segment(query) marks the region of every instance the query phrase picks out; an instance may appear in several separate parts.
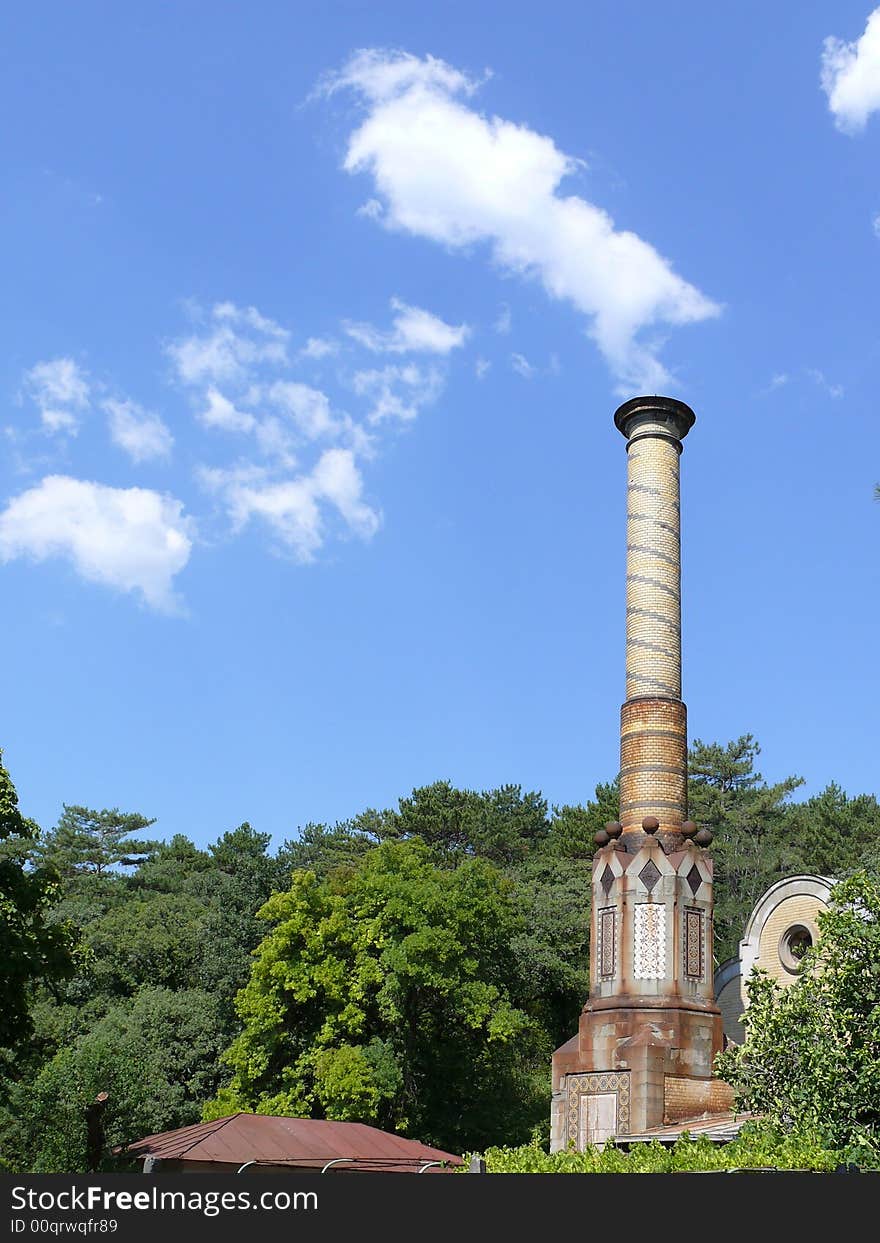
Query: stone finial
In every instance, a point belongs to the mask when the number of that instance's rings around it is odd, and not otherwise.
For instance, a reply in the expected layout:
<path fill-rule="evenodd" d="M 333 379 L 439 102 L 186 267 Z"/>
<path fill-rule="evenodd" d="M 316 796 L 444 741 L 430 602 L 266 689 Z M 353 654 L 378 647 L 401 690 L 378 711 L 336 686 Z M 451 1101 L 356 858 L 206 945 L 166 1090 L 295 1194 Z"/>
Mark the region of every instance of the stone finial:
<path fill-rule="evenodd" d="M 653 816 L 645 816 L 642 821 L 642 829 L 647 833 L 652 835 L 656 833 L 660 827 L 660 823 L 657 817 Z"/>
<path fill-rule="evenodd" d="M 622 829 L 622 825 L 617 821 L 610 821 L 605 824 L 605 829 L 610 839 L 616 839 L 621 836 Z"/>

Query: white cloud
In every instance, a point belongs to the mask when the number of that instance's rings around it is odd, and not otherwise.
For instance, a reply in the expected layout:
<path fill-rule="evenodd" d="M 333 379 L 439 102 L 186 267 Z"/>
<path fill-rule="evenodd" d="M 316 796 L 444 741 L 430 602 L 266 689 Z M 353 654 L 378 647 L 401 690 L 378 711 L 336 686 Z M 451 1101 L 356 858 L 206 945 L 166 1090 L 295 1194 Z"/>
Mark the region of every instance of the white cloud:
<path fill-rule="evenodd" d="M 302 357 L 318 360 L 338 352 L 338 344 L 333 341 L 321 338 L 309 337 L 305 346 L 299 351 L 300 357 Z"/>
<path fill-rule="evenodd" d="M 271 386 L 268 395 L 272 403 L 293 421 L 299 432 L 308 440 L 337 435 L 342 430 L 343 424 L 333 416 L 329 399 L 323 392 L 304 384 L 291 381 L 278 381 Z"/>
<path fill-rule="evenodd" d="M 324 92 L 349 87 L 358 92 L 367 107 L 367 118 L 350 136 L 343 167 L 350 173 L 370 172 L 385 208 L 383 224 L 456 248 L 488 243 L 495 262 L 505 270 L 540 280 L 549 296 L 568 301 L 589 318 L 589 332 L 624 387 L 657 392 L 671 377 L 656 355 L 656 346 L 639 339 L 640 332 L 655 325 L 676 325 L 703 320 L 720 312 L 718 306 L 674 272 L 666 259 L 633 232 L 617 230 L 606 212 L 580 197 L 558 193 L 561 181 L 578 167 L 578 162 L 557 149 L 551 138 L 501 118 L 483 116 L 461 101 L 480 85 L 441 60 L 370 49 L 356 54 L 341 72 L 323 84 Z"/>
<path fill-rule="evenodd" d="M 326 509 L 328 505 L 338 514 L 347 530 L 366 541 L 379 529 L 382 517 L 362 500 L 363 482 L 351 449 L 331 448 L 323 453 L 310 473 L 292 479 L 273 480 L 266 471 L 251 467 L 232 471 L 202 470 L 199 475 L 204 485 L 223 494 L 235 529 L 240 530 L 254 517 L 263 519 L 275 536 L 300 562 L 311 562 L 326 539 Z"/>
<path fill-rule="evenodd" d="M 112 441 L 127 453 L 135 463 L 169 456 L 175 441 L 168 427 L 158 415 L 145 410 L 133 401 L 109 399 L 102 403 L 107 416 Z"/>
<path fill-rule="evenodd" d="M 47 431 L 75 434 L 80 424 L 79 413 L 88 408 L 90 391 L 86 375 L 74 360 L 68 357 L 60 357 L 55 359 L 39 362 L 23 375 L 24 389 L 39 409 L 42 422 Z"/>
<path fill-rule="evenodd" d="M 250 368 L 257 364 L 281 365 L 287 362 L 287 331 L 251 307 L 242 309 L 229 302 L 215 304 L 211 314 L 212 324 L 207 331 L 167 344 L 166 351 L 173 362 L 180 380 L 189 385 L 235 381 L 243 384 L 248 380 Z"/>
<path fill-rule="evenodd" d="M 502 335 L 506 335 L 510 333 L 512 322 L 511 310 L 508 304 L 503 304 L 498 316 L 493 326 L 496 333 Z"/>
<path fill-rule="evenodd" d="M 491 366 L 491 362 L 483 357 L 478 357 L 475 364 L 475 373 L 478 380 L 482 380 L 489 370 Z"/>
<path fill-rule="evenodd" d="M 839 129 L 851 133 L 863 129 L 871 112 L 880 111 L 880 7 L 869 15 L 864 32 L 858 40 L 849 43 L 832 36 L 825 39 L 823 46 L 820 81 L 827 96 L 829 108 Z"/>
<path fill-rule="evenodd" d="M 880 212 L 873 217 L 872 224 L 873 231 L 876 237 L 880 238 Z"/>
<path fill-rule="evenodd" d="M 172 588 L 173 577 L 187 565 L 195 526 L 177 499 L 142 488 L 119 489 L 55 474 L 12 500 L 0 515 L 0 558 L 6 561 L 23 556 L 39 561 L 58 556 L 68 560 L 82 578 L 123 591 L 138 592 L 147 604 L 161 611 L 176 612 L 181 608 Z"/>
<path fill-rule="evenodd" d="M 536 369 L 521 353 L 511 353 L 511 365 L 514 371 L 525 379 L 532 379 L 536 373 Z"/>
<path fill-rule="evenodd" d="M 278 340 L 285 341 L 289 338 L 289 331 L 285 329 L 269 318 L 264 316 L 254 307 L 240 308 L 230 301 L 215 304 L 212 312 L 214 319 L 251 327 L 261 334 Z"/>
<path fill-rule="evenodd" d="M 777 373 L 772 376 L 769 387 L 772 391 L 786 385 L 789 381 L 790 377 L 787 373 Z"/>
<path fill-rule="evenodd" d="M 255 429 L 257 421 L 253 415 L 239 410 L 234 403 L 211 385 L 205 394 L 206 407 L 198 412 L 198 417 L 204 426 L 234 432 L 250 432 Z"/>
<path fill-rule="evenodd" d="M 844 394 L 845 390 L 842 385 L 829 382 L 823 372 L 817 369 L 807 369 L 806 373 L 810 379 L 833 399 L 840 399 Z"/>
<path fill-rule="evenodd" d="M 356 211 L 357 215 L 370 219 L 377 220 L 381 219 L 384 210 L 380 201 L 374 198 L 371 198 L 361 205 Z"/>
<path fill-rule="evenodd" d="M 348 322 L 344 325 L 348 335 L 373 352 L 402 353 L 420 352 L 445 355 L 463 344 L 471 329 L 465 324 L 453 326 L 426 310 L 409 305 L 396 298 L 391 299 L 391 308 L 399 313 L 394 317 L 392 331 L 383 332 L 368 324 Z"/>
<path fill-rule="evenodd" d="M 371 398 L 372 406 L 367 420 L 374 425 L 392 417 L 406 422 L 415 419 L 422 407 L 436 400 L 443 387 L 443 376 L 434 368 L 425 369 L 412 364 L 401 366 L 387 366 L 381 369 L 358 371 L 353 378 L 353 386 L 356 393 Z"/>

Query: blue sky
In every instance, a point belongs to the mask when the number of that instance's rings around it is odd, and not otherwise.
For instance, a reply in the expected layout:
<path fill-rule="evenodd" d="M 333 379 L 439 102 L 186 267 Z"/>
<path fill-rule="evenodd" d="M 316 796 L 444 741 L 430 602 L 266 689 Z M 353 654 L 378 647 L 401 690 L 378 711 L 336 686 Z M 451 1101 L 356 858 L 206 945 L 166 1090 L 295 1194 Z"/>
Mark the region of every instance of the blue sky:
<path fill-rule="evenodd" d="M 66 802 L 139 811 L 203 844 L 245 818 L 279 842 L 310 820 L 335 822 L 438 778 L 480 789 L 516 782 L 557 804 L 582 801 L 617 771 L 618 708 L 624 692 L 624 443 L 611 420 L 619 401 L 645 391 L 682 397 L 698 414 L 683 455 L 684 685 L 692 738 L 759 737 L 765 776 L 804 775 L 806 796 L 835 779 L 851 793 L 877 790 L 877 670 L 880 441 L 875 375 L 880 357 L 880 11 L 863 2 L 708 5 L 665 3 L 157 3 L 37 3 L 7 8 L 0 28 L 3 212 L 0 506 L 4 720 L 0 740 L 24 810 L 48 827 Z"/>

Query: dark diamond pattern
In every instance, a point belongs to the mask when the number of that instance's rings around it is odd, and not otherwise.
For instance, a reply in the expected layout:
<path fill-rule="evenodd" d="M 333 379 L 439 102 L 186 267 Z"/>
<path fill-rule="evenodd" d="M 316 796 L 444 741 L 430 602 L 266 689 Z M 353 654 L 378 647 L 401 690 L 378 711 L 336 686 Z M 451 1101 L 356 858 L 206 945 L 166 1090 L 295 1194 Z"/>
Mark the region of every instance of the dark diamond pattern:
<path fill-rule="evenodd" d="M 694 896 L 695 896 L 702 882 L 702 878 L 698 868 L 695 863 L 691 869 L 686 878 Z"/>
<path fill-rule="evenodd" d="M 601 877 L 600 882 L 604 891 L 606 899 L 614 882 L 614 874 L 610 867 L 606 865 L 606 867 Z"/>
<path fill-rule="evenodd" d="M 662 875 L 659 870 L 652 860 L 648 860 L 638 875 L 650 894 Z"/>

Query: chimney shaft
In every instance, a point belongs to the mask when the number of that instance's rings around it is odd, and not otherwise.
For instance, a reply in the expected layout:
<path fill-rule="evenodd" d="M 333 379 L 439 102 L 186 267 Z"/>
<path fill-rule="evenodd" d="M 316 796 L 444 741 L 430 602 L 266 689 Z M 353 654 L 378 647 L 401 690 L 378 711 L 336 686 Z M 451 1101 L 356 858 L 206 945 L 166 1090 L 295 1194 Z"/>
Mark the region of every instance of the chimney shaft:
<path fill-rule="evenodd" d="M 556 1049 L 552 1059 L 551 1152 L 601 1143 L 619 1136 L 643 1136 L 674 1118 L 706 1116 L 732 1107 L 733 1090 L 713 1077 L 713 1064 L 723 1042 L 722 1016 L 713 995 L 713 863 L 707 849 L 712 833 L 687 822 L 687 736 L 685 707 L 681 700 L 679 462 L 683 438 L 696 420 L 692 411 L 678 400 L 647 395 L 628 401 L 616 411 L 615 423 L 627 440 L 628 462 L 626 699 L 621 712 L 621 819 L 596 832 L 591 885 L 590 994 L 581 1013 L 577 1036 Z"/>
<path fill-rule="evenodd" d="M 631 399 L 617 410 L 614 423 L 627 439 L 628 469 L 626 604 L 626 699 L 621 712 L 621 821 L 626 848 L 636 850 L 644 839 L 642 819 L 654 816 L 660 823 L 659 838 L 669 847 L 681 842 L 680 826 L 687 818 L 687 711 L 681 699 L 681 627 L 679 463 L 683 439 L 696 419 L 688 405 L 674 399 L 654 396 Z"/>

